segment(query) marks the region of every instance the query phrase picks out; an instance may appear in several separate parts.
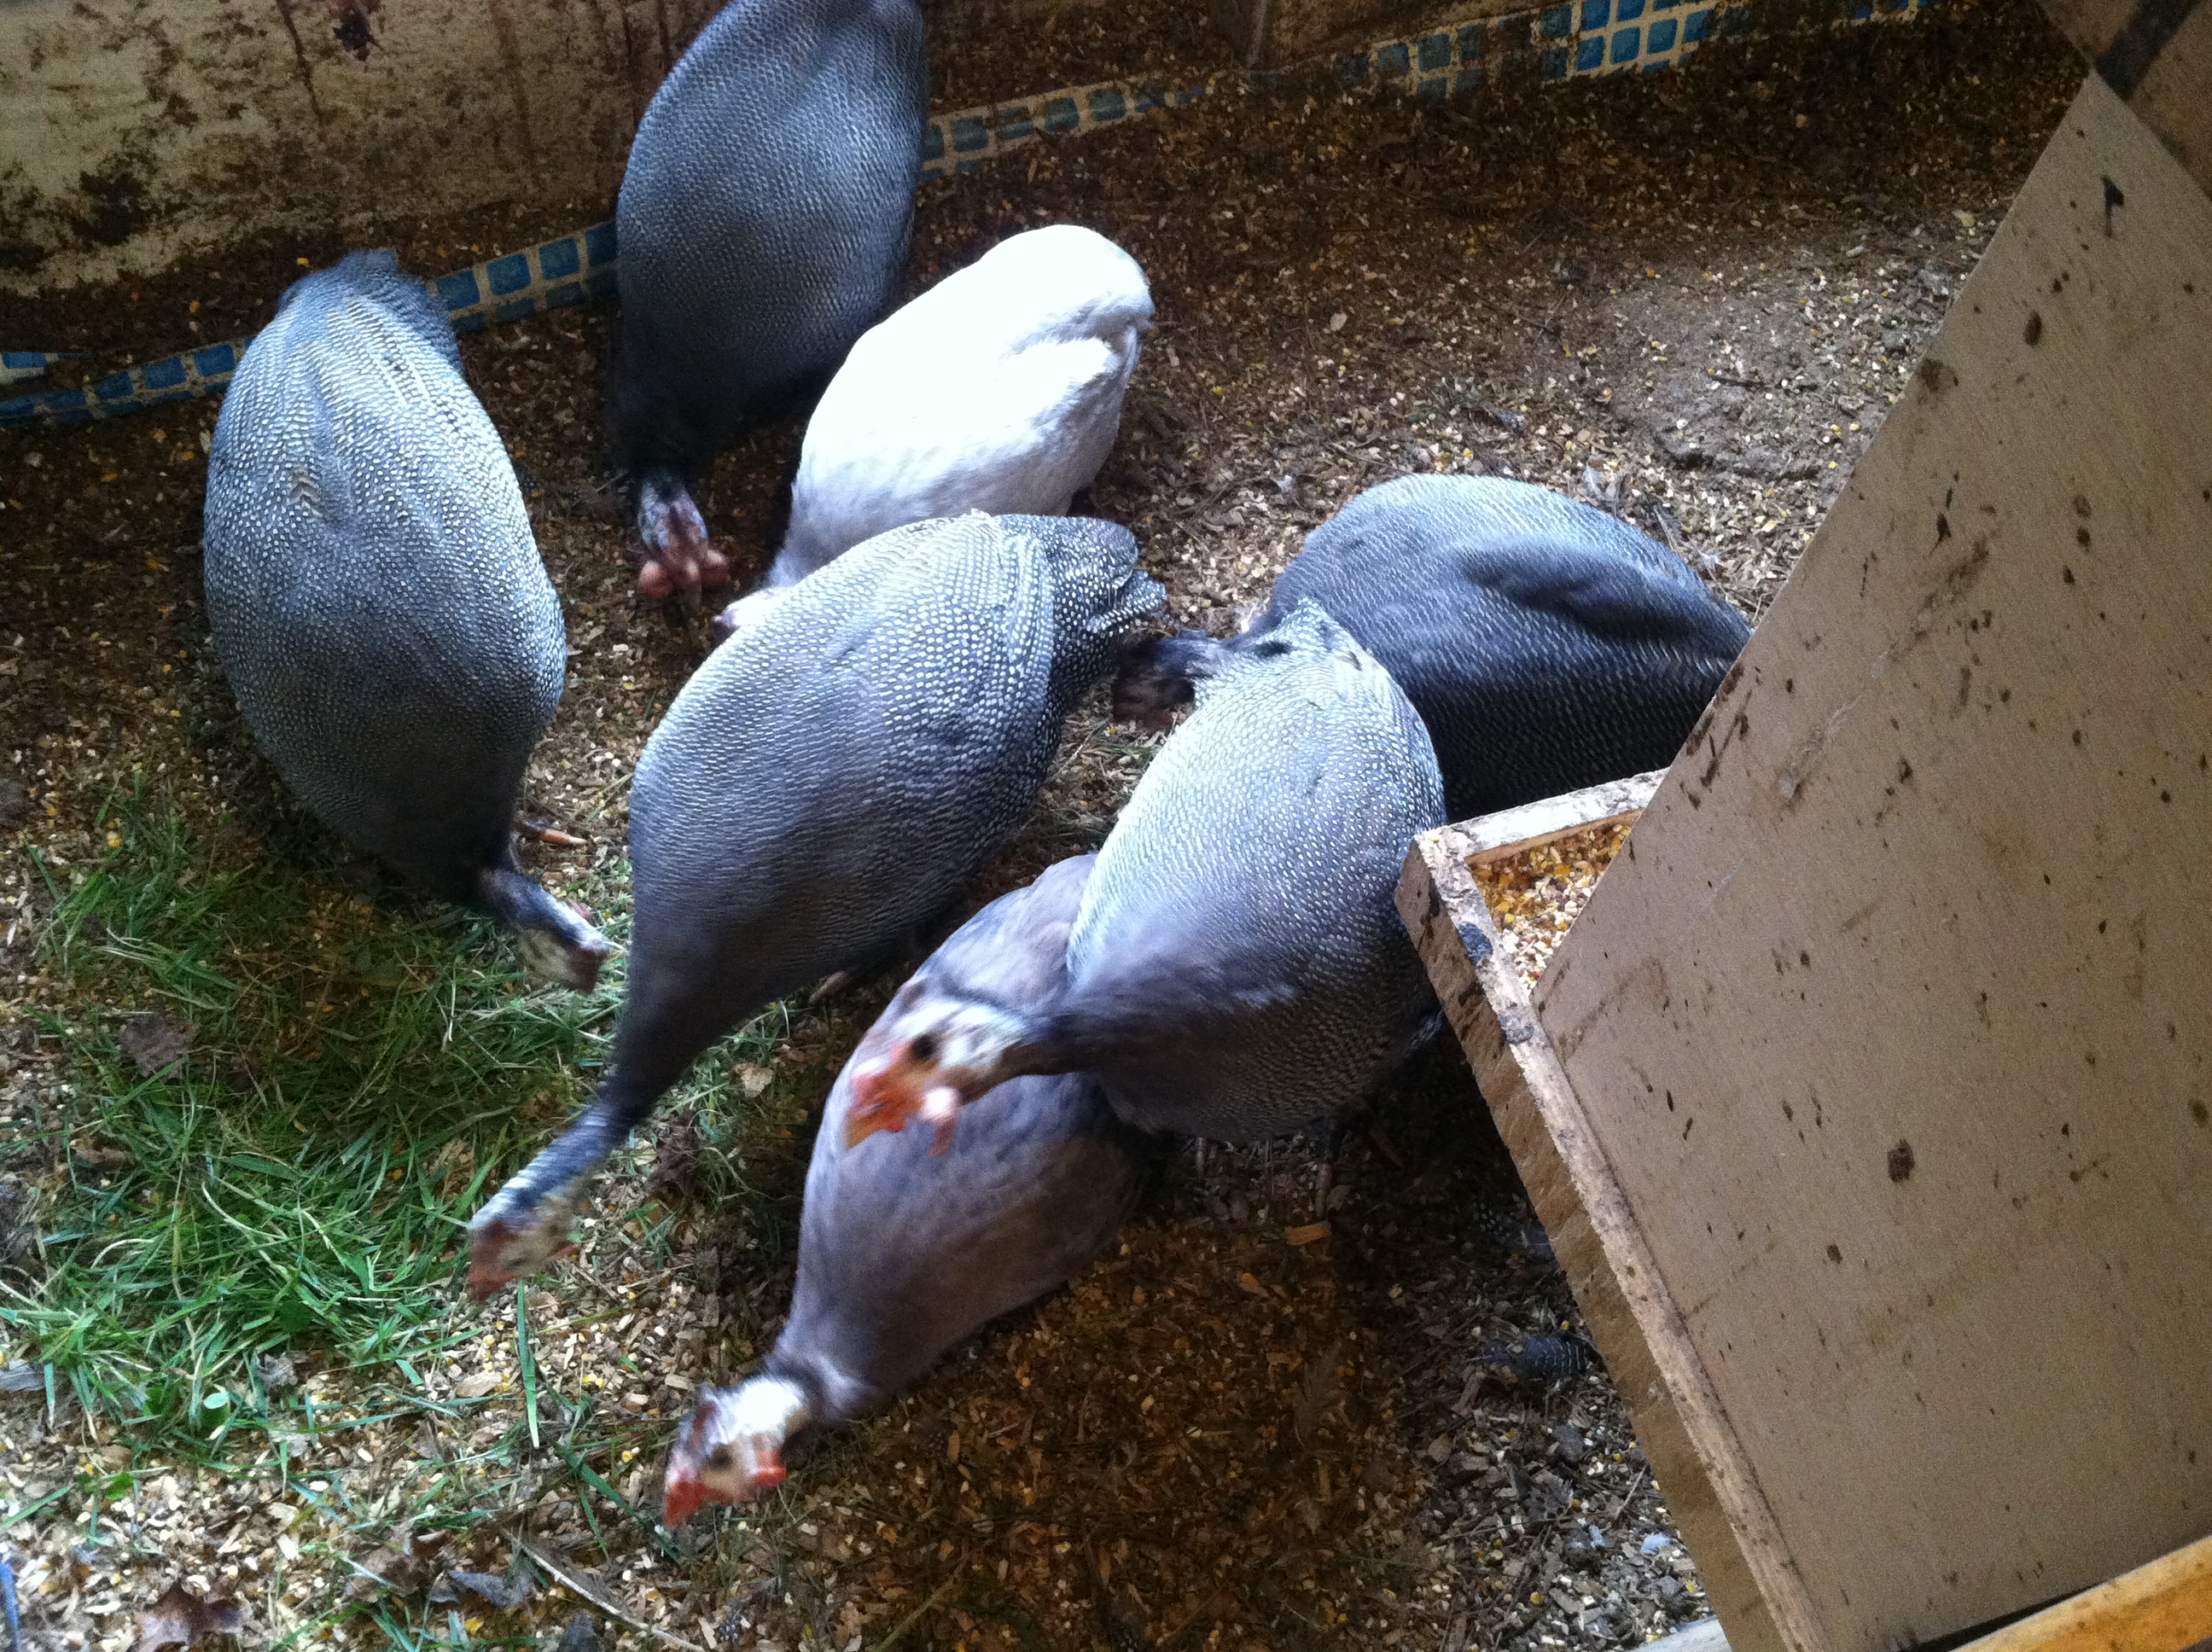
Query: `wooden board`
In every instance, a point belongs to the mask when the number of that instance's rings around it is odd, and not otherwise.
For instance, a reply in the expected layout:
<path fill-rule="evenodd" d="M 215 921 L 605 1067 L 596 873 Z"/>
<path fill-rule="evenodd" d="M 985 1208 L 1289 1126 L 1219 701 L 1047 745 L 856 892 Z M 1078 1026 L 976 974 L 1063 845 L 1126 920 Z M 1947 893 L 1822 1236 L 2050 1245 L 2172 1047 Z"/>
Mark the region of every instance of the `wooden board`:
<path fill-rule="evenodd" d="M 1966 1645 L 1960 1652 L 2186 1652 L 2212 1643 L 2212 1537 L 2208 1537 Z"/>
<path fill-rule="evenodd" d="M 2100 81 L 2081 94 L 1901 399 L 1686 753 L 1558 951 L 1535 998 L 1540 1025 L 1504 1027 L 1476 1066 L 1546 1220 L 1588 1221 L 1601 1257 L 1577 1292 L 1621 1294 L 1648 1355 L 1620 1377 L 1644 1427 L 1655 1373 L 1732 1538 L 1701 1534 L 1680 1455 L 1645 1443 L 1738 1652 L 1771 1643 L 1872 1652 L 1982 1624 L 2125 1571 L 2212 1528 L 2212 203 Z M 1464 1030 L 1472 963 L 1444 983 Z"/>
<path fill-rule="evenodd" d="M 1664 773 L 1655 771 L 1564 794 L 1464 823 L 1454 829 L 1468 859 L 1476 865 L 1510 858 L 1589 829 L 1633 817 L 1648 804 Z"/>
<path fill-rule="evenodd" d="M 1777 1529 L 1652 1260 L 1508 955 L 1472 871 L 1485 853 L 1508 844 L 1493 817 L 1420 835 L 1411 847 L 1398 904 L 1608 1370 L 1628 1409 L 1653 1474 L 1736 1652 L 1817 1646 L 1818 1633 Z M 1613 865 L 1632 853 L 1633 833 Z"/>
<path fill-rule="evenodd" d="M 2050 16 L 2102 77 L 2208 191 L 2212 191 L 2212 6 L 2199 0 L 2043 0 Z"/>

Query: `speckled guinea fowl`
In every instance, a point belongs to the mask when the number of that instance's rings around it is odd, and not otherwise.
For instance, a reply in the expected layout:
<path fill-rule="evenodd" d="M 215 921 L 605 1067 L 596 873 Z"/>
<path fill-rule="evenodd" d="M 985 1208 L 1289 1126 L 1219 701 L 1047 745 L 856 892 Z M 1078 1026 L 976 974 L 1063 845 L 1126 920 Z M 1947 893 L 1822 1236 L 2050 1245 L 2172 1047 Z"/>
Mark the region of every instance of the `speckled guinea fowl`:
<path fill-rule="evenodd" d="M 901 1126 L 910 1117 L 945 1127 L 964 1104 L 1015 1074 L 1088 1070 L 1098 1075 L 1118 1114 L 1139 1127 L 1237 1141 L 1286 1132 L 1358 1104 L 1433 1020 L 1436 1004 L 1392 901 L 1410 839 L 1445 818 L 1429 735 L 1387 672 L 1316 604 L 1300 604 L 1260 646 L 1237 653 L 1196 684 L 1198 707 L 1147 768 L 1102 851 L 1070 938 L 1067 990 L 1047 1009 L 945 994 L 892 1021 L 890 1047 L 858 1074 L 854 1133 Z"/>
<path fill-rule="evenodd" d="M 1423 717 L 1434 740 L 1453 818 L 1468 817 L 1669 764 L 1749 635 L 1749 625 L 1670 551 L 1613 516 L 1533 484 L 1498 478 L 1424 476 L 1399 478 L 1361 494 L 1316 531 L 1275 584 L 1269 606 L 1243 635 L 1224 643 L 1195 633 L 1148 642 L 1133 652 L 1115 685 L 1118 716 L 1163 718 L 1189 700 L 1192 681 L 1261 643 L 1302 600 L 1318 601 L 1385 665 Z"/>
<path fill-rule="evenodd" d="M 576 987 L 591 987 L 609 947 L 594 929 L 518 868 L 513 845 L 514 816 L 530 755 L 559 705 L 565 669 L 565 629 L 505 448 L 465 382 L 447 316 L 390 252 L 360 252 L 295 283 L 246 352 L 226 394 L 211 446 L 205 509 L 204 588 L 218 655 L 258 744 L 300 801 L 343 837 L 444 898 L 488 910 L 514 930 L 524 960 L 540 975 Z"/>
<path fill-rule="evenodd" d="M 1065 712 L 1108 665 L 1116 637 L 1159 604 L 1164 592 L 1137 569 L 1136 544 L 1125 528 L 1085 519 L 975 515 L 902 527 L 854 550 L 799 585 L 747 598 L 736 629 L 684 686 L 647 745 L 630 792 L 634 906 L 627 997 L 614 1041 L 612 1071 L 580 1119 L 479 1212 L 473 1223 L 471 1290 L 483 1296 L 553 1254 L 564 1242 L 568 1196 L 708 1045 L 772 1000 L 835 973 L 879 964 L 948 908 L 1026 815 L 1055 750 Z"/>
<path fill-rule="evenodd" d="M 857 342 L 814 410 L 802 447 L 787 541 L 768 578 L 771 586 L 791 583 L 872 535 L 912 521 L 968 511 L 1060 514 L 1097 474 L 1118 434 L 1121 404 L 1154 310 L 1143 270 L 1127 252 L 1092 230 L 1063 223 L 1017 234 L 893 313 Z"/>
<path fill-rule="evenodd" d="M 1054 1289 L 1099 1255 L 1127 1217 L 1159 1152 L 1155 1140 L 1117 1121 L 1095 1078 L 1077 1073 L 1014 1078 L 969 1108 L 947 1153 L 939 1157 L 922 1131 L 846 1144 L 854 1071 L 885 1048 L 890 1020 L 944 993 L 983 993 L 1015 1006 L 1048 1004 L 1064 986 L 1066 937 L 1096 857 L 1059 862 L 1033 883 L 988 905 L 935 951 L 861 1042 L 829 1096 L 806 1179 L 797 1278 L 790 1314 L 758 1374 L 735 1388 L 704 1390 L 671 1456 L 664 1521 L 679 1526 L 702 1503 L 745 1503 L 784 1479 L 782 1445 L 803 1428 L 852 1421 L 879 1407 L 987 1321 Z"/>
<path fill-rule="evenodd" d="M 744 430 L 816 392 L 835 371 L 854 340 L 884 313 L 904 264 L 929 88 L 923 24 L 915 0 L 732 0 L 708 23 L 657 91 L 639 125 L 617 205 L 622 319 L 610 408 L 616 457 L 634 480 L 647 558 L 638 584 L 648 595 L 721 581 L 726 568 L 690 495 L 715 455 Z"/>

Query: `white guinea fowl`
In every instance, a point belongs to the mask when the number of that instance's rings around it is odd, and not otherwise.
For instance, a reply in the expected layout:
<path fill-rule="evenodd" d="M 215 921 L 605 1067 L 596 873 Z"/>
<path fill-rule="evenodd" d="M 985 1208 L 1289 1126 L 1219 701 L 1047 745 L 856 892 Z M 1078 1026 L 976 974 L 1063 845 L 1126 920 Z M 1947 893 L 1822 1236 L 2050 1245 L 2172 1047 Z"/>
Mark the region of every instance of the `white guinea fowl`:
<path fill-rule="evenodd" d="M 1094 478 L 1117 436 L 1123 398 L 1154 312 L 1147 282 L 1138 263 L 1109 240 L 1077 225 L 1054 225 L 1014 235 L 901 308 L 859 339 L 818 404 L 804 439 L 787 540 L 767 579 L 771 586 L 792 585 L 863 540 L 908 523 L 979 510 L 994 514 L 1064 515 L 1075 493 Z"/>

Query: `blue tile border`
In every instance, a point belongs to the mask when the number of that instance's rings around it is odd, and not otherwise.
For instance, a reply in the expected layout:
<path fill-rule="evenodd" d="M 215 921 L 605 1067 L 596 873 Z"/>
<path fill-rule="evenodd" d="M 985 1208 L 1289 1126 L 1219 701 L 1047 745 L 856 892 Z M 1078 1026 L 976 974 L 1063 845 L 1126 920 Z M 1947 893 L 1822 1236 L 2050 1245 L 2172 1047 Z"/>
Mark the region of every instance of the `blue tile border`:
<path fill-rule="evenodd" d="M 547 309 L 574 305 L 591 296 L 611 296 L 617 245 L 614 225 L 608 222 L 521 252 L 501 254 L 471 267 L 434 278 L 427 283 L 459 332 L 477 331 Z M 75 423 L 112 417 L 173 401 L 218 395 L 229 380 L 250 337 L 206 346 L 108 374 L 83 390 L 46 391 L 0 400 L 0 428 Z M 0 385 L 34 377 L 62 355 L 11 351 L 0 355 Z"/>
<path fill-rule="evenodd" d="M 1540 84 L 1599 74 L 1658 70 L 1680 63 L 1709 39 L 1750 33 L 1763 0 L 1569 0 L 1517 13 L 1439 22 L 1407 39 L 1378 41 L 1334 59 L 1335 76 L 1347 86 L 1373 80 L 1430 101 L 1475 94 L 1508 58 L 1533 58 Z M 1050 90 L 1028 98 L 932 115 L 921 136 L 921 173 L 924 179 L 972 171 L 1006 151 L 1054 136 L 1085 133 L 1199 101 L 1232 80 L 1259 88 L 1279 76 L 1253 72 L 1176 85 L 1154 79 L 1121 80 Z M 610 222 L 437 277 L 428 284 L 461 333 L 615 294 L 616 227 Z M 109 374 L 88 389 L 50 390 L 0 400 L 0 428 L 97 421 L 184 398 L 219 396 L 249 340 L 241 337 Z M 1834 12 L 1808 26 L 1905 21 L 1942 4 L 1943 0 L 1837 0 Z M 67 353 L 0 350 L 0 386 L 36 379 Z"/>

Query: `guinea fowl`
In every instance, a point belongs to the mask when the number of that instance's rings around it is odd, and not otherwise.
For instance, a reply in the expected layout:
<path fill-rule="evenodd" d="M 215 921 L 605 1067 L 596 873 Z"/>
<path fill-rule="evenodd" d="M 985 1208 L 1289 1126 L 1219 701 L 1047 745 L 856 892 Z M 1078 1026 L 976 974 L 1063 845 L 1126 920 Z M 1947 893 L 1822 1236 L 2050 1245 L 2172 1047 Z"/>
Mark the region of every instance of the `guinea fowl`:
<path fill-rule="evenodd" d="M 973 510 L 1060 515 L 1101 467 L 1118 434 L 1121 404 L 1154 310 L 1141 267 L 1111 240 L 1076 225 L 1054 225 L 1014 235 L 896 312 L 859 339 L 817 404 L 806 432 L 794 487 L 788 537 L 767 580 L 770 586 L 793 583 L 853 545 L 908 522 Z"/>
<path fill-rule="evenodd" d="M 740 434 L 818 391 L 858 337 L 884 313 L 904 264 L 929 88 L 923 22 L 914 0 L 730 0 L 703 29 L 654 94 L 640 124 L 617 201 L 621 325 L 610 410 L 616 458 L 633 479 L 646 557 L 638 587 L 650 597 L 724 581 L 726 568 L 690 495 L 714 456 Z"/>
<path fill-rule="evenodd" d="M 360 252 L 294 284 L 245 355 L 226 393 L 212 442 L 204 513 L 204 590 L 217 653 L 256 740 L 296 798 L 343 837 L 442 897 L 489 911 L 514 932 L 522 958 L 538 975 L 588 989 L 611 948 L 589 924 L 521 872 L 514 852 L 514 813 L 528 760 L 562 698 L 566 630 L 505 448 L 465 382 L 447 315 L 390 252 Z"/>
<path fill-rule="evenodd" d="M 481 1297 L 562 1249 L 571 1194 L 708 1045 L 774 999 L 832 975 L 884 963 L 921 926 L 941 915 L 1026 815 L 1055 750 L 1065 712 L 1109 664 L 1116 637 L 1158 605 L 1164 592 L 1138 569 L 1136 542 L 1125 528 L 1085 519 L 972 515 L 909 525 L 867 542 L 799 585 L 747 598 L 736 629 L 681 690 L 647 744 L 631 787 L 634 920 L 627 997 L 614 1040 L 612 1070 L 582 1117 L 479 1211 L 472 1224 L 471 1290 Z"/>
<path fill-rule="evenodd" d="M 847 1145 L 854 1072 L 885 1047 L 890 1021 L 948 993 L 1019 1006 L 1046 1005 L 1064 985 L 1066 940 L 1096 857 L 1059 862 L 1028 886 L 994 901 L 951 936 L 905 985 L 848 1062 L 828 1100 L 807 1175 L 791 1312 L 760 1372 L 736 1388 L 706 1389 L 676 1443 L 668 1469 L 664 1522 L 678 1527 L 702 1503 L 745 1503 L 783 1479 L 783 1443 L 801 1428 L 852 1421 L 883 1405 L 987 1321 L 1054 1289 L 1099 1255 L 1125 1220 L 1157 1156 L 1153 1140 L 1116 1120 L 1095 1078 L 1077 1073 L 1016 1078 L 971 1108 L 950 1151 L 939 1158 L 921 1132 Z"/>
<path fill-rule="evenodd" d="M 945 1131 L 962 1107 L 1015 1075 L 1089 1070 L 1099 1078 L 1117 1114 L 1138 1127 L 1237 1141 L 1284 1133 L 1357 1104 L 1434 1022 L 1435 1000 L 1394 906 L 1394 891 L 1411 838 L 1444 820 L 1441 787 L 1427 732 L 1386 671 L 1316 604 L 1298 605 L 1261 645 L 1238 653 L 1196 683 L 1197 708 L 1153 759 L 1101 851 L 1070 936 L 1066 991 L 1045 1006 L 1000 1003 L 987 991 L 939 993 L 886 1017 L 886 1048 L 858 1067 L 848 1133 L 854 1140 L 917 1116 Z"/>
<path fill-rule="evenodd" d="M 1163 721 L 1190 699 L 1194 682 L 1258 647 L 1306 599 L 1319 602 L 1384 664 L 1422 716 L 1435 742 L 1451 817 L 1462 819 L 1667 765 L 1676 755 L 1749 635 L 1750 626 L 1670 551 L 1613 516 L 1533 484 L 1497 478 L 1425 476 L 1399 478 L 1359 495 L 1318 530 L 1275 583 L 1268 607 L 1240 637 L 1220 642 L 1199 633 L 1151 641 L 1133 649 L 1115 686 L 1116 717 Z"/>

